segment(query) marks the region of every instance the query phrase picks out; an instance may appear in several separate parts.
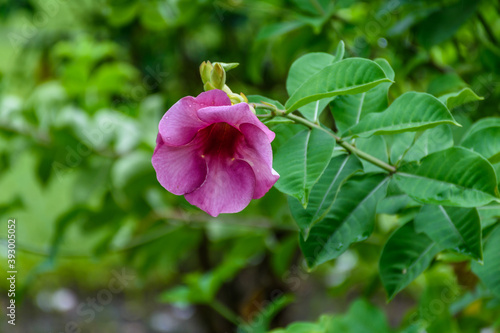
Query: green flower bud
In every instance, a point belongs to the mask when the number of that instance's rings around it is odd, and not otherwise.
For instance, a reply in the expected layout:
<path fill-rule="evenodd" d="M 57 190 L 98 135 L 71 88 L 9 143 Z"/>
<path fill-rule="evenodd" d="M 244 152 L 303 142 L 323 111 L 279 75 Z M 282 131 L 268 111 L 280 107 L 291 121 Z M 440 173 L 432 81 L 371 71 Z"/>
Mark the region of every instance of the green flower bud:
<path fill-rule="evenodd" d="M 212 71 L 210 81 L 214 87 L 218 89 L 222 89 L 224 87 L 226 80 L 226 74 L 224 69 L 220 63 L 215 63 L 215 64 Z"/>
<path fill-rule="evenodd" d="M 205 60 L 200 66 L 200 74 L 202 81 L 204 84 L 208 82 L 210 82 L 211 75 L 213 68 L 213 67 L 210 61 L 205 62 Z"/>
<path fill-rule="evenodd" d="M 204 90 L 207 91 L 211 90 L 216 89 L 211 83 L 212 82 L 206 82 L 204 85 Z"/>

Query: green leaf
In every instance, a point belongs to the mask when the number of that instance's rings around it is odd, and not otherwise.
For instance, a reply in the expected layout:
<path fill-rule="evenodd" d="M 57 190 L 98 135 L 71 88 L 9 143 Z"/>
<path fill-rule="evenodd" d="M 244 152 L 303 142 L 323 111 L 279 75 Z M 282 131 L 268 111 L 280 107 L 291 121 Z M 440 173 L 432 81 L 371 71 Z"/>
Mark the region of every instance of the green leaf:
<path fill-rule="evenodd" d="M 374 136 L 367 138 L 356 138 L 356 147 L 362 151 L 368 152 L 373 156 L 384 162 L 389 163 L 389 152 L 387 148 L 387 144 L 385 140 L 385 136 Z M 383 171 L 383 169 L 365 160 L 361 160 L 363 164 L 364 172 L 379 172 Z"/>
<path fill-rule="evenodd" d="M 415 229 L 418 233 L 422 232 L 426 233 L 429 238 L 440 245 L 441 249 L 451 249 L 470 256 L 478 261 L 482 261 L 482 239 L 481 224 L 477 208 L 446 207 L 439 205 L 424 205 L 415 219 Z"/>
<path fill-rule="evenodd" d="M 257 35 L 256 40 L 260 41 L 281 36 L 304 26 L 306 25 L 302 22 L 298 21 L 290 21 L 288 22 L 281 22 L 263 26 Z"/>
<path fill-rule="evenodd" d="M 332 55 L 328 53 L 317 52 L 315 53 L 308 53 L 294 61 L 289 70 L 286 82 L 286 88 L 289 95 L 293 95 L 297 90 L 307 79 L 316 74 L 322 70 L 326 67 L 334 63 L 337 59 Z"/>
<path fill-rule="evenodd" d="M 500 201 L 498 197 L 497 180 L 495 171 L 489 162 L 480 155 L 464 148 L 454 147 L 430 154 L 418 162 L 411 162 L 403 165 L 399 168 L 394 177 L 398 185 L 403 191 L 416 200 L 423 203 L 452 206 L 473 207 L 484 205 L 492 201 Z"/>
<path fill-rule="evenodd" d="M 426 130 L 421 133 L 416 133 L 418 136 L 415 141 L 405 154 L 403 160 L 408 162 L 413 161 L 418 161 L 429 154 L 446 149 L 453 147 L 454 142 L 452 132 L 449 126 L 438 126 L 433 128 Z"/>
<path fill-rule="evenodd" d="M 327 53 L 309 53 L 299 58 L 291 65 L 286 83 L 286 88 L 289 95 L 292 96 L 301 86 L 307 79 L 316 74 L 328 66 L 339 60 L 337 57 Z M 328 104 L 333 97 L 328 99 L 319 100 L 309 104 L 302 106 L 299 110 L 306 118 L 312 121 L 316 121 L 318 118 L 320 113 Z"/>
<path fill-rule="evenodd" d="M 441 43 L 451 38 L 455 33 L 475 12 L 479 2 L 475 1 L 459 1 L 449 6 L 443 7 L 430 15 L 415 26 L 415 31 L 416 37 L 420 44 L 427 48 L 428 48 Z"/>
<path fill-rule="evenodd" d="M 305 208 L 307 206 L 310 190 L 317 181 L 327 166 L 332 155 L 335 144 L 334 138 L 321 130 L 315 129 L 301 131 L 280 147 L 275 156 L 274 161 L 274 169 L 280 174 L 280 178 L 275 186 L 279 190 L 298 199 Z"/>
<path fill-rule="evenodd" d="M 500 204 L 490 204 L 492 205 L 481 206 L 483 207 L 478 207 L 477 209 L 479 213 L 482 229 L 484 229 L 500 221 Z"/>
<path fill-rule="evenodd" d="M 324 219 L 318 222 L 310 228 L 309 237 L 305 241 L 302 236 L 299 239 L 301 248 L 309 267 L 313 268 L 327 261 L 335 258 L 347 250 L 350 244 L 364 240 L 369 237 L 373 230 L 377 203 L 385 196 L 389 177 L 384 174 L 365 174 L 351 177 L 341 188 L 332 206 Z"/>
<path fill-rule="evenodd" d="M 424 233 L 416 233 L 414 227 L 413 222 L 410 222 L 397 229 L 389 238 L 382 251 L 379 264 L 380 277 L 383 285 L 387 293 L 388 299 L 391 300 L 397 293 L 403 289 L 427 268 L 436 254 L 440 251 L 438 245 L 434 242 Z"/>
<path fill-rule="evenodd" d="M 355 172 L 362 170 L 361 162 L 353 155 L 346 155 L 342 154 L 333 158 L 332 159 L 319 180 L 314 186 L 311 191 L 307 208 L 304 208 L 299 201 L 289 196 L 289 204 L 291 212 L 298 225 L 302 235 L 307 239 L 311 227 L 316 223 L 324 218 L 329 212 L 333 205 L 338 191 L 345 180 Z"/>
<path fill-rule="evenodd" d="M 467 87 L 468 86 L 459 75 L 453 72 L 445 73 L 446 74 L 439 75 L 432 79 L 428 86 L 427 93 L 436 96 L 441 96 L 447 94 L 453 94 L 457 91 Z"/>
<path fill-rule="evenodd" d="M 389 88 L 392 84 L 392 82 L 384 82 L 366 92 L 360 94 L 339 96 L 330 103 L 330 108 L 335 121 L 335 123 L 340 132 L 344 132 L 351 127 L 355 125 L 368 114 L 376 112 L 380 112 L 386 109 L 388 105 L 388 92 Z M 387 61 L 384 59 L 376 59 L 375 61 L 382 68 L 389 79 L 394 80 L 394 72 Z"/>
<path fill-rule="evenodd" d="M 479 278 L 493 293 L 496 297 L 500 297 L 500 226 L 497 226 L 488 237 L 486 240 L 484 251 L 484 265 L 474 262 L 471 263 L 471 269 Z"/>
<path fill-rule="evenodd" d="M 327 332 L 359 333 L 366 333 L 370 332 L 383 333 L 389 333 L 391 332 L 384 312 L 364 299 L 358 299 L 352 303 L 348 311 L 344 316 L 339 318 L 338 323 L 341 324 L 342 328 L 338 327 L 337 330 L 328 330 Z"/>
<path fill-rule="evenodd" d="M 293 0 L 297 7 L 306 12 L 309 14 L 312 14 L 318 16 L 325 16 L 331 4 L 329 0 L 313 0 L 315 1 L 307 0 Z"/>
<path fill-rule="evenodd" d="M 417 131 L 434 127 L 443 124 L 452 124 L 460 126 L 454 119 L 446 107 L 437 99 L 431 95 L 424 93 L 412 92 L 408 92 L 397 98 L 385 111 L 377 113 L 372 113 L 363 118 L 359 123 L 343 134 L 344 136 L 367 137 L 376 134 L 392 134 L 411 131 Z"/>
<path fill-rule="evenodd" d="M 500 118 L 483 118 L 471 127 L 462 140 L 461 145 L 462 146 L 469 148 L 477 152 L 489 160 L 493 164 L 500 162 Z"/>
<path fill-rule="evenodd" d="M 376 63 L 367 59 L 355 58 L 350 58 L 335 63 L 324 68 L 320 71 L 310 77 L 293 93 L 285 105 L 287 111 L 290 112 L 312 102 L 339 95 L 360 93 L 368 90 L 383 82 L 390 82 L 391 80 L 387 78 L 382 68 Z"/>
<path fill-rule="evenodd" d="M 484 100 L 484 98 L 479 96 L 473 91 L 469 88 L 464 88 L 458 92 L 452 93 L 447 94 L 439 97 L 439 100 L 445 104 L 449 110 L 450 110 L 468 103 Z"/>

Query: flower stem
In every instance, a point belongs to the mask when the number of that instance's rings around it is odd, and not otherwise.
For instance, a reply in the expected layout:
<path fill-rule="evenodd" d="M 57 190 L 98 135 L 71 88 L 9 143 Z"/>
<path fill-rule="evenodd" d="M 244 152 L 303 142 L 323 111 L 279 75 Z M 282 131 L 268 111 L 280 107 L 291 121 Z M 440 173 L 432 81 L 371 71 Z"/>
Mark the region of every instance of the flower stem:
<path fill-rule="evenodd" d="M 382 161 L 371 155 L 358 149 L 333 133 L 333 132 L 323 127 L 304 118 L 273 107 L 266 104 L 255 104 L 256 107 L 267 109 L 271 111 L 271 114 L 267 115 L 268 118 L 271 118 L 275 116 L 279 116 L 288 118 L 294 121 L 312 129 L 317 129 L 323 131 L 334 138 L 337 144 L 341 146 L 349 152 L 391 173 L 396 172 L 396 168 L 393 166 L 383 161 Z M 261 115 L 261 117 L 265 115 Z"/>

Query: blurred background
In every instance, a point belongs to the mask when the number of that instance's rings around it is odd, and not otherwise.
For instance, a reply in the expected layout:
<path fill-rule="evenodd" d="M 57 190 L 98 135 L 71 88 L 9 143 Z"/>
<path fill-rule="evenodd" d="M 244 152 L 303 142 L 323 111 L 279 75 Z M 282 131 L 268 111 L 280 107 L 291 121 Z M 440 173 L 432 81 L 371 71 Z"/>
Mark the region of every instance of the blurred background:
<path fill-rule="evenodd" d="M 431 323 L 428 332 L 494 332 L 499 325 L 500 302 L 484 294 L 468 267 L 460 262 L 450 265 L 438 262 L 387 305 L 376 267 L 381 249 L 397 220 L 405 219 L 405 214 L 381 214 L 374 235 L 314 272 L 306 272 L 297 242 L 297 229 L 289 214 L 286 197 L 274 189 L 239 214 L 211 217 L 160 187 L 150 162 L 160 117 L 176 101 L 186 95 L 196 96 L 203 90 L 197 67 L 204 60 L 241 63 L 228 74 L 228 84 L 233 91 L 267 96 L 285 103 L 287 70 L 295 59 L 308 52 L 333 52 L 342 39 L 349 57 L 386 58 L 397 74 L 389 95 L 391 100 L 408 90 L 425 91 L 437 96 L 469 86 L 486 100 L 454 110 L 454 117 L 464 126 L 453 133 L 457 141 L 473 120 L 500 114 L 500 2 L 483 0 L 399 0 L 377 1 L 345 0 L 215 0 L 0 0 L 0 241 L 3 250 L 7 245 L 7 219 L 16 218 L 17 311 L 16 326 L 7 325 L 8 281 L 0 278 L 1 332 L 112 332 L 133 333 L 160 332 L 236 332 L 234 313 L 252 325 L 240 325 L 239 332 L 261 332 L 297 321 L 315 321 L 324 313 L 335 314 L 347 322 L 358 320 L 349 308 L 359 297 L 374 303 L 373 316 L 388 331 L 404 328 L 419 319 Z M 6 250 L 0 254 L 1 277 L 7 269 Z M 276 145 L 288 135 L 278 125 Z M 443 291 L 452 296 L 443 300 Z"/>

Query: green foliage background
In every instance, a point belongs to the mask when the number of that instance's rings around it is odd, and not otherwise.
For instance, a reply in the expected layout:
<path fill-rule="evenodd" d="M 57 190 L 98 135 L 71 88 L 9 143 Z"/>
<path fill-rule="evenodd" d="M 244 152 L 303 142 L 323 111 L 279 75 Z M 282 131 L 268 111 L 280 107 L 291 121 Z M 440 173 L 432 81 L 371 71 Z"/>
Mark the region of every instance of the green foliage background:
<path fill-rule="evenodd" d="M 293 60 L 308 52 L 334 53 L 340 40 L 345 41 L 347 57 L 385 58 L 396 72 L 389 101 L 411 90 L 441 96 L 468 87 L 485 99 L 453 109 L 453 116 L 464 127 L 452 129 L 456 143 L 475 120 L 500 115 L 500 2 L 445 0 L 334 1 L 270 0 L 187 1 L 91 0 L 75 2 L 67 0 L 0 1 L 0 207 L 2 244 L 6 244 L 7 218 L 17 218 L 18 327 L 11 328 L 2 316 L 0 329 L 7 332 L 63 331 L 69 320 L 78 322 L 82 331 L 111 332 L 228 332 L 237 330 L 231 321 L 238 321 L 240 332 L 381 332 L 419 332 L 424 326 L 428 332 L 477 332 L 481 329 L 499 330 L 500 299 L 479 283 L 472 271 L 497 268 L 470 264 L 457 254 L 443 254 L 431 263 L 431 268 L 387 304 L 377 268 L 383 245 L 397 226 L 416 216 L 415 208 L 396 212 L 379 208 L 375 232 L 367 241 L 354 245 L 340 257 L 308 273 L 298 246 L 298 230 L 291 217 L 286 197 L 274 189 L 239 214 L 210 218 L 181 198 L 167 193 L 157 182 L 150 162 L 160 117 L 177 99 L 203 91 L 197 68 L 203 60 L 241 63 L 227 74 L 232 91 L 266 96 L 281 101 L 287 100 L 286 77 Z M 65 290 L 77 305 L 107 286 L 114 270 L 127 267 L 136 279 L 90 322 L 71 309 L 58 308 L 57 291 Z M 482 213 L 482 222 L 492 227 L 499 221 L 500 209 L 496 206 Z M 290 137 L 286 127 L 277 127 L 276 145 L 280 145 L 280 137 Z M 0 300 L 6 305 L 8 284 L 2 279 Z M 485 248 L 485 255 L 496 256 L 495 248 Z M 498 228 L 489 237 L 499 237 Z M 7 259 L 1 257 L 2 272 Z M 242 319 L 231 318 L 234 312 Z"/>

